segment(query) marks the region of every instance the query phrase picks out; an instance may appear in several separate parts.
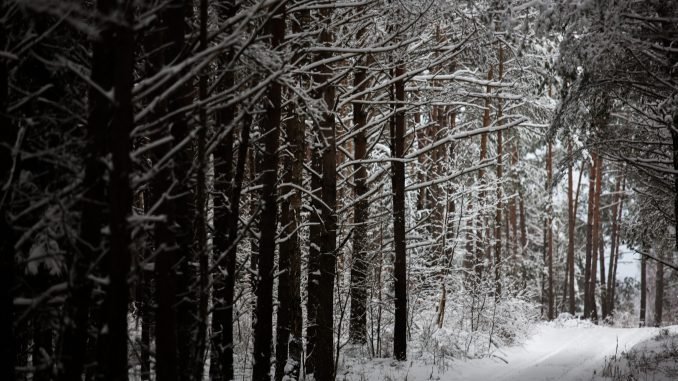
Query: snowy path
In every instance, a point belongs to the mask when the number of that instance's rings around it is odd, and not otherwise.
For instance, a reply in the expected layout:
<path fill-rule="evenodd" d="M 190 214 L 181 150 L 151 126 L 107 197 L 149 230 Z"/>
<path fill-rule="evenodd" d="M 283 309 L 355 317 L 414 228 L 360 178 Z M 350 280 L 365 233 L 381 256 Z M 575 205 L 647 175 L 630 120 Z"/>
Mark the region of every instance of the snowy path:
<path fill-rule="evenodd" d="M 615 328 L 595 326 L 587 322 L 580 323 L 572 319 L 564 326 L 551 323 L 537 325 L 531 338 L 521 345 L 495 351 L 495 357 L 470 360 L 452 360 L 445 369 L 415 360 L 401 365 L 388 360 L 376 360 L 368 361 L 353 371 L 359 371 L 343 379 L 350 380 L 405 380 L 496 381 L 539 381 L 552 380 L 575 381 L 605 380 L 606 378 L 594 377 L 594 371 L 599 376 L 607 357 L 630 349 L 637 344 L 655 337 L 660 331 L 656 328 Z M 678 326 L 674 326 L 671 330 L 678 331 Z M 355 379 L 356 373 L 362 374 Z"/>
<path fill-rule="evenodd" d="M 538 326 L 538 332 L 523 345 L 507 349 L 497 355 L 505 359 L 507 363 L 486 359 L 455 362 L 449 380 L 499 380 L 503 381 L 526 380 L 592 380 L 594 372 L 600 372 L 604 364 L 605 357 L 627 350 L 642 341 L 650 339 L 659 331 L 655 328 L 566 327 L 544 326 Z M 441 374 L 441 380 L 446 378 Z"/>

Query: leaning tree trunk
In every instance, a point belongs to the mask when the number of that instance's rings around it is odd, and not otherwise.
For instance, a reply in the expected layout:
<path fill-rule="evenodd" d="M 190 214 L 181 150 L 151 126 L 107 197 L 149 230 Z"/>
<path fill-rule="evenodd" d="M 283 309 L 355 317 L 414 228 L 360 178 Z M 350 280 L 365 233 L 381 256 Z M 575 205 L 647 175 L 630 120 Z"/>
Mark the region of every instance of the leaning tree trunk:
<path fill-rule="evenodd" d="M 269 381 L 272 336 L 274 261 L 276 242 L 277 216 L 277 199 L 276 186 L 278 178 L 278 152 L 281 117 L 281 86 L 276 80 L 269 85 L 266 96 L 267 102 L 267 112 L 262 122 L 263 150 L 261 150 L 261 196 L 262 209 L 260 219 L 260 230 L 259 251 L 257 267 L 256 310 L 255 309 L 252 381 Z M 271 49 L 275 51 L 285 38 L 285 30 L 284 5 L 275 2 L 270 8 L 273 15 L 266 25 L 267 34 L 271 36 Z"/>

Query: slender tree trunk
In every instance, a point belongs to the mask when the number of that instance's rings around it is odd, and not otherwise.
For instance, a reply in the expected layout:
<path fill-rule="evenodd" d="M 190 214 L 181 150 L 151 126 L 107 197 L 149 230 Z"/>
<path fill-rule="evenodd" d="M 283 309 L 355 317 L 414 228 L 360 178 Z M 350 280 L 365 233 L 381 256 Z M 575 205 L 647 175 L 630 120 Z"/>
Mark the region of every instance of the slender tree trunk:
<path fill-rule="evenodd" d="M 10 223 L 6 202 L 1 202 L 0 207 L 0 237 L 4 237 L 0 241 L 0 378 L 11 381 L 15 379 L 15 369 L 16 364 L 14 322 L 14 311 L 12 290 L 14 281 L 14 232 Z M 0 184 L 11 184 L 12 168 L 12 154 L 9 147 L 13 147 L 16 136 L 16 129 L 7 114 L 9 91 L 9 76 L 7 58 L 0 57 L 0 125 L 4 126 L 0 130 Z M 0 46 L 7 47 L 7 32 L 4 24 L 0 22 Z M 12 189 L 11 185 L 6 189 L 1 189 L 0 198 L 5 197 Z M 0 0 L 0 12 L 5 10 L 5 0 Z M 79 348 L 83 349 L 85 345 L 81 344 Z"/>
<path fill-rule="evenodd" d="M 367 178 L 367 168 L 361 161 L 367 159 L 367 135 L 364 129 L 367 121 L 367 115 L 366 106 L 360 102 L 364 97 L 359 97 L 357 102 L 353 104 L 353 127 L 355 132 L 354 143 L 355 148 L 354 159 L 357 163 L 354 166 L 355 197 L 354 216 L 353 257 L 351 269 L 351 300 L 350 323 L 350 340 L 356 344 L 365 344 L 367 338 L 366 323 L 367 291 L 366 277 L 368 269 L 367 255 L 368 235 L 367 223 L 369 216 L 369 202 L 366 196 L 368 189 L 366 182 Z M 354 72 L 354 88 L 358 93 L 364 90 L 366 86 L 366 72 L 364 68 L 358 67 Z M 361 30 L 357 36 L 360 41 L 365 30 Z"/>
<path fill-rule="evenodd" d="M 203 377 L 207 339 L 209 293 L 208 286 L 210 280 L 208 267 L 209 263 L 209 256 L 207 244 L 207 187 L 206 174 L 208 159 L 206 152 L 208 121 L 206 107 L 200 107 L 199 114 L 199 128 L 197 136 L 197 170 L 195 191 L 196 195 L 196 215 L 194 239 L 199 267 L 199 285 L 196 295 L 198 302 L 198 327 L 196 333 L 193 370 L 192 380 L 201 381 Z M 199 7 L 200 50 L 204 52 L 207 48 L 208 0 L 200 0 Z M 199 76 L 198 93 L 200 101 L 207 99 L 209 68 L 205 68 Z"/>
<path fill-rule="evenodd" d="M 641 267 L 640 302 L 640 315 L 639 319 L 640 321 L 639 326 L 644 328 L 646 320 L 646 303 L 647 289 L 646 266 L 647 261 L 646 256 L 641 256 Z"/>
<path fill-rule="evenodd" d="M 591 300 L 590 296 L 591 286 L 592 246 L 593 220 L 593 216 L 595 193 L 596 167 L 596 161 L 594 156 L 591 163 L 589 171 L 588 207 L 586 238 L 586 249 L 585 274 L 584 318 L 591 318 Z"/>
<path fill-rule="evenodd" d="M 607 279 L 607 293 L 606 297 L 603 301 L 606 305 L 606 310 L 607 314 L 603 318 L 611 318 L 614 301 L 612 296 L 615 285 L 613 279 L 613 272 L 615 268 L 616 256 L 616 243 L 618 223 L 617 215 L 619 208 L 622 176 L 618 176 L 615 187 L 614 194 L 612 198 L 611 225 L 611 245 Z"/>
<path fill-rule="evenodd" d="M 598 245 L 600 273 L 601 301 L 601 318 L 604 319 L 608 316 L 607 305 L 607 288 L 605 270 L 604 242 L 604 236 L 602 222 L 602 212 L 597 219 L 599 219 L 598 224 L 599 225 L 598 232 L 599 236 L 598 241 Z"/>
<path fill-rule="evenodd" d="M 262 205 L 262 209 L 260 221 L 260 239 L 257 272 L 256 307 L 255 311 L 252 380 L 257 381 L 270 381 L 270 367 L 272 336 L 274 261 L 276 242 L 277 218 L 277 199 L 276 186 L 278 178 L 278 152 L 281 117 L 281 106 L 282 100 L 281 85 L 275 80 L 270 86 L 267 92 L 268 105 L 266 115 L 263 119 L 262 126 L 262 133 L 264 144 L 261 156 L 261 178 L 262 188 L 260 197 Z M 266 28 L 267 34 L 271 35 L 271 49 L 276 50 L 283 41 L 285 36 L 285 15 L 284 5 L 275 2 L 271 7 L 272 17 L 267 23 Z"/>
<path fill-rule="evenodd" d="M 595 174 L 596 174 L 594 195 L 594 199 L 592 237 L 592 249 L 590 290 L 589 293 L 591 313 L 591 317 L 593 321 L 597 321 L 598 317 L 595 293 L 598 261 L 599 253 L 599 232 L 601 227 L 600 224 L 600 198 L 602 183 L 602 159 L 599 155 L 594 155 L 594 162 L 596 166 Z"/>
<path fill-rule="evenodd" d="M 496 169 L 497 185 L 497 203 L 495 217 L 494 237 L 495 241 L 494 245 L 495 277 L 495 302 L 499 302 L 501 298 L 502 287 L 501 282 L 501 268 L 502 264 L 501 249 L 501 238 L 502 200 L 503 160 L 503 141 L 502 130 L 497 131 L 497 165 Z M 504 74 L 504 54 L 503 45 L 500 44 L 498 54 L 499 58 L 498 75 L 498 80 L 502 82 Z M 503 99 L 498 99 L 497 115 L 498 125 L 503 126 Z"/>
<path fill-rule="evenodd" d="M 617 230 L 615 242 L 615 249 L 613 253 L 614 257 L 614 268 L 612 271 L 612 277 L 608 284 L 611 284 L 610 289 L 609 297 L 610 301 L 609 306 L 610 315 L 614 313 L 615 304 L 616 282 L 617 267 L 618 263 L 621 232 L 621 227 L 623 207 L 624 195 L 625 190 L 626 186 L 626 178 L 625 173 L 621 176 L 623 177 L 622 182 L 621 192 L 619 200 L 618 212 L 615 216 L 615 220 L 617 221 Z"/>
<path fill-rule="evenodd" d="M 655 302 L 654 321 L 655 327 L 660 327 L 662 324 L 663 307 L 664 293 L 664 263 L 655 260 L 656 268 L 655 298 Z M 658 252 L 660 253 L 655 252 L 660 260 L 663 256 L 662 251 Z"/>
<path fill-rule="evenodd" d="M 395 314 L 394 337 L 394 356 L 397 360 L 404 361 L 407 357 L 407 281 L 405 207 L 405 170 L 403 161 L 393 161 L 391 165 L 393 169 L 392 186 L 394 194 L 393 203 L 395 262 L 394 267 L 395 289 Z M 404 145 L 406 126 L 405 113 L 402 109 L 405 98 L 405 85 L 403 79 L 396 81 L 394 88 L 396 102 L 394 106 L 395 111 L 394 122 L 392 129 L 392 141 L 393 157 L 399 159 L 404 157 Z M 394 77 L 398 77 L 405 74 L 405 68 L 403 64 L 397 64 Z"/>
<path fill-rule="evenodd" d="M 217 110 L 215 115 L 216 123 L 215 134 L 219 135 L 224 134 L 223 139 L 214 150 L 214 217 L 213 252 L 214 264 L 219 270 L 214 272 L 213 283 L 212 343 L 211 347 L 210 378 L 215 381 L 234 380 L 233 351 L 233 310 L 237 261 L 237 243 L 241 189 L 247 160 L 250 124 L 246 119 L 241 126 L 241 137 L 238 149 L 237 163 L 234 163 L 234 138 L 236 129 L 235 106 L 229 106 Z M 220 64 L 220 68 L 226 71 L 219 90 L 224 92 L 235 84 L 234 75 L 230 68 L 233 52 L 228 50 Z M 219 8 L 219 20 L 227 20 L 236 14 L 238 7 L 233 0 L 221 2 Z"/>
<path fill-rule="evenodd" d="M 569 296 L 568 305 L 570 315 L 574 315 L 576 310 L 575 303 L 574 270 L 574 255 L 575 249 L 574 244 L 576 212 L 573 197 L 573 171 L 571 160 L 568 169 L 568 240 L 567 263 L 567 273 L 568 277 L 567 282 L 568 283 L 567 292 Z M 572 158 L 572 146 L 570 141 L 568 144 L 568 157 Z"/>
<path fill-rule="evenodd" d="M 546 227 L 547 231 L 547 255 L 548 277 L 547 295 L 548 299 L 548 311 L 547 316 L 549 321 L 554 318 L 554 312 L 553 267 L 553 242 L 552 219 L 552 176 L 552 145 L 550 141 L 548 144 L 547 161 L 547 191 L 549 195 L 548 199 Z"/>

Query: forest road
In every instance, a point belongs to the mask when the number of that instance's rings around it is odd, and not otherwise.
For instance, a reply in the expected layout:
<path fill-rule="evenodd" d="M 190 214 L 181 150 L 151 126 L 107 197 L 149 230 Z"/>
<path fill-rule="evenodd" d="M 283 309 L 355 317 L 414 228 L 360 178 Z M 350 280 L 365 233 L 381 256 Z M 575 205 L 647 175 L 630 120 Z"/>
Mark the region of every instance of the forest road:
<path fill-rule="evenodd" d="M 650 339 L 658 334 L 659 328 L 615 328 L 590 325 L 586 323 L 576 326 L 577 321 L 570 321 L 567 326 L 559 326 L 552 324 L 538 326 L 533 336 L 522 345 L 497 351 L 494 359 L 481 359 L 455 363 L 453 373 L 457 373 L 450 380 L 544 381 L 549 380 L 578 381 L 589 381 L 598 377 L 605 364 L 605 358 L 628 350 L 638 343 Z"/>

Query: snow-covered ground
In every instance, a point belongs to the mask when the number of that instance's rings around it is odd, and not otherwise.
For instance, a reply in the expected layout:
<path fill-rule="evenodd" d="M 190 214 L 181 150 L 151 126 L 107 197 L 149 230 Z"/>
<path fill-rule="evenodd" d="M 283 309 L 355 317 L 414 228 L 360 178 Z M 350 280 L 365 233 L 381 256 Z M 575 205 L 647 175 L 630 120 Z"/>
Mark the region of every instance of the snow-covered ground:
<path fill-rule="evenodd" d="M 658 335 L 659 328 L 617 328 L 597 326 L 585 321 L 566 320 L 535 325 L 533 336 L 521 345 L 496 350 L 491 357 L 468 360 L 437 359 L 436 364 L 432 361 L 415 360 L 400 364 L 387 360 L 353 362 L 344 374 L 339 373 L 337 379 L 356 380 L 469 380 L 535 381 L 544 380 L 604 380 L 601 373 L 607 358 L 628 350 L 642 342 L 650 340 Z M 678 332 L 678 326 L 669 328 L 671 332 Z"/>

